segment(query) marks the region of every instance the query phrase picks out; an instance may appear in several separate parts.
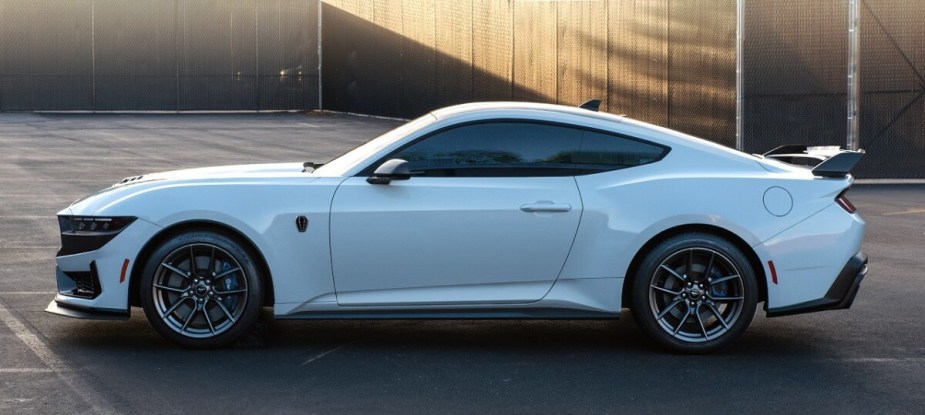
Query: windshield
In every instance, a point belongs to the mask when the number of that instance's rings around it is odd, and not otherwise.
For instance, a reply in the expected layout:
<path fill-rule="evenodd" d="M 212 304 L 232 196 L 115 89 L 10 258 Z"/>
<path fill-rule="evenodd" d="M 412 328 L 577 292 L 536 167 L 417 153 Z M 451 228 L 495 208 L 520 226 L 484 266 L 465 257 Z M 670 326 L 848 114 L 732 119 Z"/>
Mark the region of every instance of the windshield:
<path fill-rule="evenodd" d="M 417 130 L 436 120 L 432 114 L 427 114 L 398 127 L 337 157 L 328 163 L 314 170 L 313 174 L 325 176 L 344 176 L 348 172 L 373 155 Z"/>

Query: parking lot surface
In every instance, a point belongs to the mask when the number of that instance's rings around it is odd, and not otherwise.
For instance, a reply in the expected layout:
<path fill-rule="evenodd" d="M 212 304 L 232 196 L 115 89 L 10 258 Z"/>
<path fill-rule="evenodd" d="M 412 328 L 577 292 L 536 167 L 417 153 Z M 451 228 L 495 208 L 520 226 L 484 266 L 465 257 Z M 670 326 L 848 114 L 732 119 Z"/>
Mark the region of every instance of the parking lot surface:
<path fill-rule="evenodd" d="M 662 352 L 646 339 L 626 312 L 620 321 L 272 321 L 266 312 L 266 339 L 219 351 L 191 351 L 178 348 L 159 337 L 136 308 L 130 320 L 121 322 L 67 319 L 42 312 L 55 293 L 54 258 L 59 242 L 55 213 L 76 199 L 134 174 L 201 166 L 282 161 L 325 161 L 399 124 L 395 121 L 342 115 L 276 114 L 244 115 L 80 115 L 0 114 L 0 414 L 143 413 L 688 413 L 923 413 L 925 398 L 925 185 L 856 185 L 848 194 L 869 224 L 864 249 L 870 256 L 870 269 L 852 309 L 770 319 L 760 311 L 750 329 L 728 350 L 707 356 L 683 356 Z"/>

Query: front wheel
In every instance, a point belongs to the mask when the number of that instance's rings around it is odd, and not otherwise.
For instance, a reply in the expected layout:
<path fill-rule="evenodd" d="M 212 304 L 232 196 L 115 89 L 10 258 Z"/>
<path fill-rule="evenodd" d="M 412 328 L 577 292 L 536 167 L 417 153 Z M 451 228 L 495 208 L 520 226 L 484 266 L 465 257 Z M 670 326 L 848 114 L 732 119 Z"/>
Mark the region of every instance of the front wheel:
<path fill-rule="evenodd" d="M 207 231 L 191 231 L 174 236 L 163 243 L 152 253 L 145 267 L 140 286 L 140 300 L 146 316 L 153 328 L 166 338 L 186 347 L 197 348 L 212 348 L 225 346 L 244 336 L 258 319 L 262 305 L 262 287 L 255 262 L 248 250 L 236 241 L 223 234 Z"/>
<path fill-rule="evenodd" d="M 749 262 L 741 250 L 727 240 L 711 234 L 687 233 L 670 238 L 656 246 L 643 260 L 635 277 L 632 294 L 633 314 L 639 326 L 653 339 L 672 350 L 687 353 L 705 353 L 721 348 L 742 334 L 750 324 L 755 314 L 759 294 L 755 274 Z"/>

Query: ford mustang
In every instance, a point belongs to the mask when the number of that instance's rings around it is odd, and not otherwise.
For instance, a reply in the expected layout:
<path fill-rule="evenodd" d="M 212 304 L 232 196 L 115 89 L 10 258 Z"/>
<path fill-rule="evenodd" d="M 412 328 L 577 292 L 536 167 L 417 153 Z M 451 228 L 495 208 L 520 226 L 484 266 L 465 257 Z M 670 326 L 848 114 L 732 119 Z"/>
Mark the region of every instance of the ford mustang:
<path fill-rule="evenodd" d="M 850 172 L 864 152 L 788 145 L 761 155 L 746 154 L 711 142 L 621 116 L 598 112 L 596 100 L 577 108 L 533 103 L 474 103 L 443 108 L 421 116 L 324 164 L 307 162 L 201 168 L 129 177 L 58 212 L 62 246 L 56 256 L 58 293 L 45 311 L 77 318 L 124 319 L 139 305 L 156 332 L 183 346 L 195 348 L 225 347 L 249 332 L 265 306 L 279 319 L 416 319 L 420 318 L 613 319 L 628 309 L 640 328 L 658 344 L 679 352 L 709 352 L 728 344 L 747 330 L 760 303 L 769 317 L 849 307 L 867 270 L 867 258 L 861 251 L 865 224 L 845 195 L 854 180 Z"/>

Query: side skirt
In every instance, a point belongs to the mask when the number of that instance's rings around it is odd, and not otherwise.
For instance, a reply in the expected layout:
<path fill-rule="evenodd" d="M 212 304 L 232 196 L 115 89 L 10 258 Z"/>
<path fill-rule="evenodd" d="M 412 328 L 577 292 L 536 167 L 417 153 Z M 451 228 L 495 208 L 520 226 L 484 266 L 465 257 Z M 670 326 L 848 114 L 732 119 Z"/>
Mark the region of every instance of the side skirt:
<path fill-rule="evenodd" d="M 545 308 L 513 308 L 509 309 L 493 308 L 464 310 L 458 309 L 424 309 L 416 310 L 412 309 L 376 310 L 351 309 L 302 312 L 288 315 L 275 316 L 276 319 L 619 319 L 621 313 Z"/>

